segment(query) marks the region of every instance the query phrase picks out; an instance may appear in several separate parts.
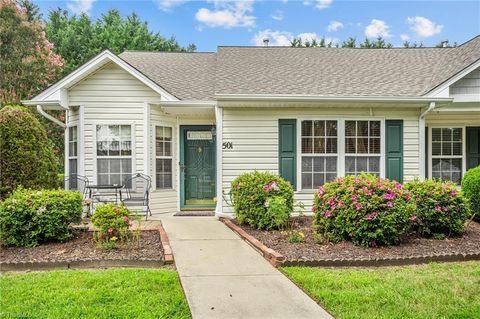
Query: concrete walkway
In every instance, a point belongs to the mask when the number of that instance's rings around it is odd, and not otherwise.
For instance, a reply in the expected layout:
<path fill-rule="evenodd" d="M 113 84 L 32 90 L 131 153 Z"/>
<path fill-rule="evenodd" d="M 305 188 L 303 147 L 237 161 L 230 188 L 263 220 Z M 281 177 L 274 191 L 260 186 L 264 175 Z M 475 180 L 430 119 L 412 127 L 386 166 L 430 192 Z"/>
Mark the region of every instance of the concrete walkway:
<path fill-rule="evenodd" d="M 244 319 L 269 318 L 281 319 L 308 318 L 322 319 L 332 317 L 288 279 L 265 260 L 252 248 L 229 229 L 214 217 L 164 217 L 162 223 L 168 235 L 175 259 L 175 263 L 194 319 L 207 318 L 211 319 L 216 318 L 227 319 L 240 318 Z"/>

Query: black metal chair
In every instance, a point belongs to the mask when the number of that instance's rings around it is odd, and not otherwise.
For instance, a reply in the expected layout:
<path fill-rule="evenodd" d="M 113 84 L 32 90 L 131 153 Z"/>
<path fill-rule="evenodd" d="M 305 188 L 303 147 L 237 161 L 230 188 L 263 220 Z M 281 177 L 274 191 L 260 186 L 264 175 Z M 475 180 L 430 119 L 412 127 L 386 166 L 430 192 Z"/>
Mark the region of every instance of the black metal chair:
<path fill-rule="evenodd" d="M 64 188 L 68 190 L 76 190 L 80 192 L 84 197 L 87 195 L 87 186 L 89 185 L 89 181 L 87 177 L 80 175 L 72 174 L 65 178 L 64 183 Z"/>
<path fill-rule="evenodd" d="M 124 205 L 131 209 L 133 213 L 140 215 L 145 215 L 145 219 L 152 215 L 149 205 L 149 198 L 152 185 L 151 178 L 147 175 L 141 173 L 137 173 L 132 176 L 125 179 L 124 188 L 125 192 L 121 194 L 121 200 Z"/>

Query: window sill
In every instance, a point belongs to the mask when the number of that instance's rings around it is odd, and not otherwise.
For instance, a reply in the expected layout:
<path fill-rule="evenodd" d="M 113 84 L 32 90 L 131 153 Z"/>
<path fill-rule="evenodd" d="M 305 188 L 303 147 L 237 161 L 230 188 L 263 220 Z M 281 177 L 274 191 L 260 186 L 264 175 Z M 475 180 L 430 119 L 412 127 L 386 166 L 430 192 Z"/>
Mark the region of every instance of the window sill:
<path fill-rule="evenodd" d="M 304 194 L 311 195 L 315 194 L 316 190 L 312 189 L 313 190 L 305 190 L 295 191 L 294 194 L 301 194 L 299 195 Z"/>
<path fill-rule="evenodd" d="M 172 188 L 168 188 L 170 189 L 154 189 L 153 188 L 152 193 L 156 193 L 171 192 L 176 192 L 176 189 Z"/>

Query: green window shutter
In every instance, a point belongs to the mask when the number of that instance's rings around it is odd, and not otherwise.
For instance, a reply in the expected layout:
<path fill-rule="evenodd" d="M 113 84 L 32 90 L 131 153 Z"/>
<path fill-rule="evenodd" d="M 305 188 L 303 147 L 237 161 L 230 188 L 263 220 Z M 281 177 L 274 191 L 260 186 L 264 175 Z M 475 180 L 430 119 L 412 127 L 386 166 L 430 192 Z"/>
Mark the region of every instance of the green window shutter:
<path fill-rule="evenodd" d="M 399 182 L 403 182 L 403 120 L 387 120 L 386 123 L 386 177 L 392 180 L 395 180 Z"/>
<path fill-rule="evenodd" d="M 470 169 L 480 165 L 480 127 L 467 127 L 466 132 L 466 161 L 467 165 L 466 170 Z"/>
<path fill-rule="evenodd" d="M 295 190 L 296 184 L 296 119 L 280 119 L 279 122 L 279 175 L 286 180 L 290 182 Z"/>

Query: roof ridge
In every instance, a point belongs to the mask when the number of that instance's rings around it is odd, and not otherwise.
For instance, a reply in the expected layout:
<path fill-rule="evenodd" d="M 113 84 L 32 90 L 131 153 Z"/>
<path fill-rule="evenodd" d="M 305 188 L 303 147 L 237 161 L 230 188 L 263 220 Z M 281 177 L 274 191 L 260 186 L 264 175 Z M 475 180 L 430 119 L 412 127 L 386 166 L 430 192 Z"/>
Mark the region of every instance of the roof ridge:
<path fill-rule="evenodd" d="M 139 50 L 125 50 L 119 54 L 122 54 L 127 52 L 140 53 L 152 53 L 159 54 L 170 53 L 174 53 L 181 54 L 179 53 L 188 54 L 215 54 L 218 52 L 210 52 L 204 51 L 200 52 L 182 51 L 157 51 Z"/>

